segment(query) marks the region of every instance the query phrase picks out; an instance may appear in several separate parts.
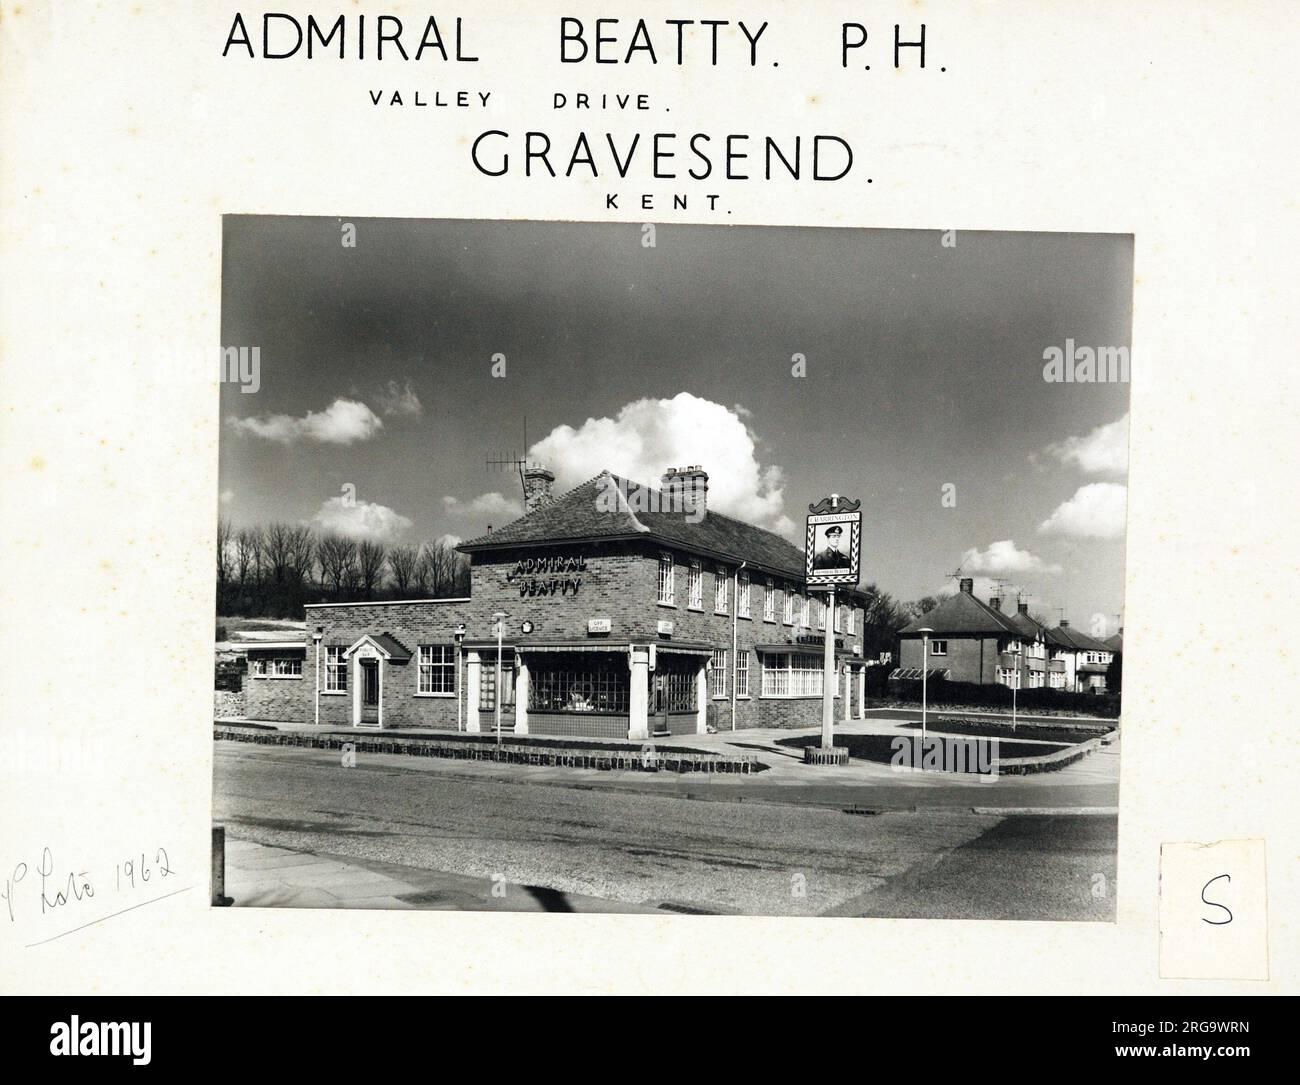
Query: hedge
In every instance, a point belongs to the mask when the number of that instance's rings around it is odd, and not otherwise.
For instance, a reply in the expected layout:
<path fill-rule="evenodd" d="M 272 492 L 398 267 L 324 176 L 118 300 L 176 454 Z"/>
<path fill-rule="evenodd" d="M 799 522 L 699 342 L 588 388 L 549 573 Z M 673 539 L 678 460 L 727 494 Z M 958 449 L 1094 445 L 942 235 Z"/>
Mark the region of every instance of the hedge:
<path fill-rule="evenodd" d="M 1016 707 L 1020 710 L 1072 711 L 1108 718 L 1118 718 L 1120 711 L 1120 695 L 1111 693 L 1099 694 L 1066 691 L 1047 688 L 1021 689 L 1016 692 Z M 993 707 L 1011 710 L 1013 689 L 1001 684 L 982 684 L 950 681 L 936 678 L 928 681 L 926 690 L 928 704 L 938 706 Z M 918 680 L 893 679 L 888 682 L 890 695 L 901 700 L 920 703 L 922 696 L 922 683 Z"/>

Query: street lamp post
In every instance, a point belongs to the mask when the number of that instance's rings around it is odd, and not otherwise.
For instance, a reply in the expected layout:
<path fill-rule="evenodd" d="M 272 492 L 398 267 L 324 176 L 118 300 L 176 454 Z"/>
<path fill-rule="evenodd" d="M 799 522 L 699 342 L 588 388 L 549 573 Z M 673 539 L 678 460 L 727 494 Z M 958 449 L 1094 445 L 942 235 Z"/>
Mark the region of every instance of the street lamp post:
<path fill-rule="evenodd" d="M 501 744 L 501 712 L 502 690 L 502 646 L 505 612 L 498 611 L 494 615 L 496 625 L 497 649 L 494 691 L 496 744 Z"/>
<path fill-rule="evenodd" d="M 462 646 L 466 631 L 464 623 L 458 623 L 454 633 L 454 639 L 456 647 L 456 685 L 457 707 L 457 732 L 462 731 L 462 680 L 461 675 L 462 653 Z"/>
<path fill-rule="evenodd" d="M 928 696 L 927 680 L 928 676 L 928 651 L 929 637 L 933 630 L 928 627 L 923 627 L 920 631 L 923 638 L 922 696 L 921 742 L 923 747 L 926 739 Z"/>

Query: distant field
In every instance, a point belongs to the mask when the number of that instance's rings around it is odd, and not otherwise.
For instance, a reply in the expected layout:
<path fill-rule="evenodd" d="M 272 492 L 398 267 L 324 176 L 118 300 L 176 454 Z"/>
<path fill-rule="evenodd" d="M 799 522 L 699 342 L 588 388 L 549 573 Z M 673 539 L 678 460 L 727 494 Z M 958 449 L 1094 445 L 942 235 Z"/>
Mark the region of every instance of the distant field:
<path fill-rule="evenodd" d="M 300 620 L 235 616 L 219 616 L 216 621 L 217 639 L 234 639 L 261 640 L 290 639 L 305 632 L 305 622 Z"/>

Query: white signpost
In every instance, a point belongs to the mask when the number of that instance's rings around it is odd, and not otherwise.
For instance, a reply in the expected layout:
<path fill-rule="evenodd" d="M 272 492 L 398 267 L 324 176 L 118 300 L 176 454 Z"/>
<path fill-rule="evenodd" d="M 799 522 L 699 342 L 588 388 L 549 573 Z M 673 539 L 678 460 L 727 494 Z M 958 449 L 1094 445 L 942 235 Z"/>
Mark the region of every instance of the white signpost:
<path fill-rule="evenodd" d="M 861 537 L 861 503 L 832 494 L 829 498 L 810 505 L 806 524 L 805 577 L 808 588 L 826 588 L 827 594 L 823 663 L 823 683 L 822 730 L 820 747 L 815 753 L 811 746 L 805 748 L 805 759 L 811 764 L 844 764 L 847 760 L 847 751 L 839 752 L 833 743 L 835 672 L 835 639 L 836 585 L 854 586 L 858 584 Z"/>

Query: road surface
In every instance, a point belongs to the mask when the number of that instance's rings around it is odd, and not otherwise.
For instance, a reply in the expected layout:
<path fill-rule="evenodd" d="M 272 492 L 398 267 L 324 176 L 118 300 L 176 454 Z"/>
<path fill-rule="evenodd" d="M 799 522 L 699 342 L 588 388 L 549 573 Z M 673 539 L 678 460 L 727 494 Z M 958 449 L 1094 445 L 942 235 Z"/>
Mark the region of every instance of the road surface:
<path fill-rule="evenodd" d="M 216 750 L 214 820 L 233 838 L 420 873 L 419 884 L 437 886 L 440 874 L 455 884 L 460 907 L 495 906 L 487 897 L 493 884 L 515 886 L 535 897 L 544 892 L 562 911 L 565 894 L 609 900 L 622 910 L 791 915 L 856 915 L 1110 920 L 1113 916 L 1116 818 L 1096 815 L 1034 816 L 971 813 L 985 793 L 966 789 L 966 805 L 925 807 L 919 812 L 847 813 L 842 809 L 747 801 L 696 801 L 676 795 L 582 788 L 459 774 L 456 763 L 382 755 L 359 755 L 356 767 L 344 768 L 333 751 L 218 744 Z M 482 885 L 479 902 L 467 885 Z"/>

